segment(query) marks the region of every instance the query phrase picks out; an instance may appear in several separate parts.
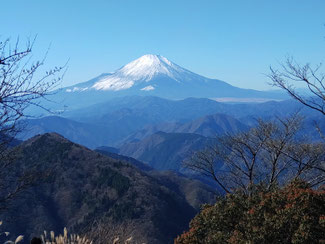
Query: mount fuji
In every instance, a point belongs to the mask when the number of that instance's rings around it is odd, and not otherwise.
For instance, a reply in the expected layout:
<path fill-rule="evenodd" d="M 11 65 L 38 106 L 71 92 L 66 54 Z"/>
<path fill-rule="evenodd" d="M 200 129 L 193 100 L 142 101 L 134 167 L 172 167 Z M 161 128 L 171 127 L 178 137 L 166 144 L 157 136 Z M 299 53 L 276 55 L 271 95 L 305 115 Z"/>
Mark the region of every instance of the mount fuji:
<path fill-rule="evenodd" d="M 58 93 L 67 107 L 74 108 L 104 102 L 116 97 L 131 96 L 156 96 L 169 99 L 184 99 L 189 97 L 204 98 L 208 98 L 223 101 L 238 101 L 243 100 L 252 102 L 283 99 L 284 95 L 276 91 L 260 91 L 235 87 L 223 81 L 215 79 L 211 79 L 194 73 L 172 62 L 163 56 L 149 54 L 141 57 L 129 63 L 112 73 L 105 73 L 88 81 L 64 88 Z"/>

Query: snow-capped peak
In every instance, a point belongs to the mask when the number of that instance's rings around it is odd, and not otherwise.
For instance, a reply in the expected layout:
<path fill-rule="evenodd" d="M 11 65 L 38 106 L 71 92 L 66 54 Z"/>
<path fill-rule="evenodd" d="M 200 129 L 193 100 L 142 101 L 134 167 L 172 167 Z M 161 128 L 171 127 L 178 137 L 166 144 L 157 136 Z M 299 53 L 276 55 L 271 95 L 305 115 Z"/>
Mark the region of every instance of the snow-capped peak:
<path fill-rule="evenodd" d="M 149 54 L 141 57 L 137 59 L 126 65 L 119 70 L 116 72 L 118 72 L 126 76 L 130 76 L 139 79 L 139 78 L 147 80 L 152 78 L 155 74 L 161 73 L 163 74 L 170 75 L 174 65 L 166 58 L 162 56 Z"/>
<path fill-rule="evenodd" d="M 173 63 L 166 58 L 162 56 L 158 55 L 147 54 L 129 63 L 118 70 L 112 74 L 102 79 L 95 83 L 92 87 L 98 90 L 120 90 L 127 89 L 135 85 L 135 83 L 144 82 L 148 82 L 154 77 L 160 75 L 164 75 L 169 77 L 175 80 L 180 82 L 184 76 L 184 74 L 187 75 L 191 72 Z"/>

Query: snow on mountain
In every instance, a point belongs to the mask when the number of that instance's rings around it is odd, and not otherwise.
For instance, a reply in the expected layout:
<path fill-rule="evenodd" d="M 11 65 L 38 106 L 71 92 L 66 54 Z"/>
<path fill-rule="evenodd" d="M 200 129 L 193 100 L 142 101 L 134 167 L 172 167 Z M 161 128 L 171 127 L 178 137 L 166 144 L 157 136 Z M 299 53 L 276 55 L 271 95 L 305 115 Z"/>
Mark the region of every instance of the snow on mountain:
<path fill-rule="evenodd" d="M 153 82 L 158 79 L 171 80 L 175 83 L 182 84 L 202 80 L 206 81 L 208 79 L 183 68 L 164 57 L 159 55 L 147 54 L 127 64 L 113 73 L 107 73 L 87 82 L 77 84 L 74 86 L 66 88 L 65 91 L 69 93 L 74 92 L 80 92 L 92 90 L 113 91 L 119 91 L 126 90 L 132 87 L 139 85 L 138 90 L 141 91 L 152 91 L 156 89 L 157 83 Z"/>
<path fill-rule="evenodd" d="M 221 80 L 207 78 L 194 73 L 170 61 L 163 56 L 149 54 L 141 57 L 129 63 L 112 73 L 105 73 L 88 81 L 65 88 L 62 93 L 57 94 L 67 105 L 73 107 L 93 104 L 103 102 L 115 97 L 132 96 L 154 96 L 172 99 L 182 99 L 192 97 L 220 99 L 228 98 L 233 99 L 244 98 L 248 101 L 253 101 L 257 98 L 262 99 L 281 99 L 283 96 L 277 92 L 265 92 L 235 87 Z"/>
<path fill-rule="evenodd" d="M 112 90 L 116 91 L 130 88 L 138 83 L 147 82 L 158 76 L 166 76 L 178 82 L 184 81 L 184 78 L 191 76 L 197 76 L 195 74 L 173 63 L 163 56 L 157 55 L 148 54 L 141 57 L 129 63 L 118 70 L 114 73 L 102 79 L 95 83 L 92 87 L 98 90 Z M 141 89 L 142 90 L 146 91 L 155 89 L 153 86 L 147 86 Z"/>
<path fill-rule="evenodd" d="M 147 86 L 143 88 L 139 89 L 143 91 L 148 91 L 156 89 L 152 86 L 150 85 L 148 86 Z"/>

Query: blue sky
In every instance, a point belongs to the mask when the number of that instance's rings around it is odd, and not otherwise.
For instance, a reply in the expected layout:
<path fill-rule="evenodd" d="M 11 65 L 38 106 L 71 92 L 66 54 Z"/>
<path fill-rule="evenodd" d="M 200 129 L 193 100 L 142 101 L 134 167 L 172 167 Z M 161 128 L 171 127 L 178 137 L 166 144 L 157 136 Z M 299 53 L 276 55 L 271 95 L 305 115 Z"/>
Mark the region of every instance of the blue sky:
<path fill-rule="evenodd" d="M 239 87 L 262 89 L 269 89 L 267 75 L 270 64 L 275 66 L 287 56 L 294 56 L 300 63 L 308 62 L 317 64 L 325 60 L 325 0 L 319 0 L 216 0 L 212 1 L 170 0 L 153 1 L 129 0 L 110 1 L 98 0 L 58 0 L 54 1 L 34 0 L 11 0 L 1 2 L 1 38 L 10 37 L 14 40 L 19 35 L 21 40 L 29 36 L 37 35 L 34 58 L 39 58 L 51 44 L 46 66 L 63 65 L 69 58 L 69 67 L 64 80 L 63 87 L 88 80 L 102 73 L 114 71 L 123 65 L 145 54 L 160 54 L 183 67 L 207 77 L 220 79 Z"/>

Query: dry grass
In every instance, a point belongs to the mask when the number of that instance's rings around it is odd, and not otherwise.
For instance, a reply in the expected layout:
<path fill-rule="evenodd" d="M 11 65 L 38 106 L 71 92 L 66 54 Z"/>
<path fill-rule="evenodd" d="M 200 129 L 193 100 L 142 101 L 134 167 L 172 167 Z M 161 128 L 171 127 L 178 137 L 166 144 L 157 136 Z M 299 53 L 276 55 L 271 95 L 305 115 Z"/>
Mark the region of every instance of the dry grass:
<path fill-rule="evenodd" d="M 79 235 L 71 234 L 69 236 L 66 228 L 64 228 L 64 233 L 63 235 L 55 236 L 55 234 L 52 230 L 50 233 L 50 235 L 48 238 L 47 234 L 48 234 L 45 230 L 43 235 L 41 237 L 44 244 L 93 244 L 93 242 L 89 240 L 85 237 L 80 237 Z M 122 243 L 119 237 L 118 237 L 114 239 L 113 244 L 118 244 Z M 130 237 L 124 241 L 124 244 L 128 244 L 131 243 L 132 239 L 132 237 Z"/>
<path fill-rule="evenodd" d="M 85 237 L 80 237 L 79 235 L 73 234 L 68 235 L 67 229 L 65 227 L 64 229 L 64 233 L 63 235 L 55 236 L 54 232 L 52 230 L 50 233 L 50 237 L 47 236 L 47 232 L 45 230 L 43 235 L 41 237 L 44 244 L 93 244 L 93 242 L 89 240 Z"/>
<path fill-rule="evenodd" d="M 45 244 L 93 244 L 93 241 L 90 240 L 85 237 L 80 237 L 79 235 L 73 234 L 68 234 L 67 228 L 64 228 L 63 235 L 55 236 L 55 233 L 52 231 L 49 232 L 49 236 L 47 230 L 46 232 L 45 230 L 43 235 L 41 235 L 42 243 Z M 4 243 L 5 244 L 16 244 L 21 241 L 23 240 L 23 236 L 19 235 L 14 242 L 9 240 Z M 113 240 L 113 244 L 119 244 L 123 243 L 122 240 L 118 237 L 117 237 Z M 133 238 L 131 236 L 124 241 L 124 244 L 129 244 L 131 243 Z M 9 236 L 9 232 L 2 232 L 4 233 L 0 233 L 0 235 L 6 234 L 4 235 Z M 2 221 L 0 221 L 0 226 L 2 225 Z"/>
<path fill-rule="evenodd" d="M 19 235 L 15 240 L 16 241 L 13 241 L 9 240 L 4 243 L 5 244 L 16 244 L 21 241 L 22 241 L 24 236 L 23 235 Z M 4 233 L 0 233 L 0 235 L 5 234 L 7 236 L 11 233 L 7 232 L 2 232 Z M 0 226 L 1 226 L 3 222 L 1 220 L 0 222 Z"/>

